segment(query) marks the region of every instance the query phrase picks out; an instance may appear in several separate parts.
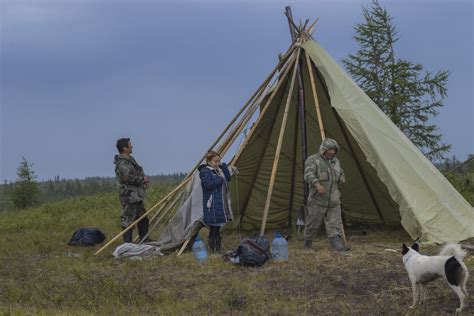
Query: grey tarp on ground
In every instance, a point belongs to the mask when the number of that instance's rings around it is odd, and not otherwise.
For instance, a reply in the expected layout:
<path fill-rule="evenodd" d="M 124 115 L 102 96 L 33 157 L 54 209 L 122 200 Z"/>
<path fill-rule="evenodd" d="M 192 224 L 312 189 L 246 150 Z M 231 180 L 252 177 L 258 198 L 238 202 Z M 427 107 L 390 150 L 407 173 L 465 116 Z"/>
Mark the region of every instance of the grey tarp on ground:
<path fill-rule="evenodd" d="M 158 256 L 162 256 L 163 254 L 161 251 L 160 247 L 155 246 L 146 244 L 142 244 L 124 243 L 116 248 L 113 254 L 115 259 L 146 259 Z"/>
<path fill-rule="evenodd" d="M 202 199 L 203 196 L 200 179 L 198 170 L 196 171 L 185 189 L 183 197 L 181 197 L 181 204 L 175 214 L 171 219 L 164 231 L 162 232 L 158 241 L 148 243 L 146 244 L 159 246 L 163 252 L 176 248 L 182 244 L 186 239 L 191 238 L 194 233 L 204 226 L 202 219 L 203 216 L 202 211 L 203 204 Z"/>

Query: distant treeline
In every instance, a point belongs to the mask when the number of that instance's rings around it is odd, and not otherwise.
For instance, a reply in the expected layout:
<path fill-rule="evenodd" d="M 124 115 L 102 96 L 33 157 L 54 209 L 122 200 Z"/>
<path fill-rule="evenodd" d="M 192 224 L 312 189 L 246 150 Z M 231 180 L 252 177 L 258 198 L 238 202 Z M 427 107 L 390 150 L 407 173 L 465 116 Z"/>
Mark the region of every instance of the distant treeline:
<path fill-rule="evenodd" d="M 88 177 L 84 179 L 62 179 L 57 175 L 53 180 L 38 181 L 37 183 L 40 193 L 40 202 L 47 202 L 58 201 L 67 198 L 95 194 L 101 192 L 116 192 L 118 189 L 118 183 L 115 177 Z M 177 185 L 183 180 L 186 175 L 185 173 L 174 173 L 172 174 L 162 174 L 153 176 L 149 176 L 152 185 Z M 0 211 L 11 209 L 13 208 L 10 197 L 11 193 L 15 186 L 15 182 L 9 182 L 5 181 L 0 187 Z"/>
<path fill-rule="evenodd" d="M 90 177 L 83 179 L 61 179 L 58 175 L 52 180 L 40 181 L 36 182 L 40 192 L 39 197 L 40 203 L 45 202 L 57 201 L 71 197 L 95 194 L 101 192 L 116 192 L 118 189 L 118 184 L 115 177 Z M 436 164 L 436 166 L 465 198 L 472 206 L 474 203 L 474 162 L 473 155 L 469 155 L 468 159 L 463 162 L 459 161 L 456 157 L 446 159 L 442 162 Z M 180 183 L 186 175 L 185 173 L 174 173 L 166 175 L 162 174 L 149 177 L 152 185 L 167 185 L 174 186 Z M 4 210 L 13 209 L 11 198 L 11 193 L 15 187 L 15 182 L 4 182 L 0 187 L 0 211 Z"/>

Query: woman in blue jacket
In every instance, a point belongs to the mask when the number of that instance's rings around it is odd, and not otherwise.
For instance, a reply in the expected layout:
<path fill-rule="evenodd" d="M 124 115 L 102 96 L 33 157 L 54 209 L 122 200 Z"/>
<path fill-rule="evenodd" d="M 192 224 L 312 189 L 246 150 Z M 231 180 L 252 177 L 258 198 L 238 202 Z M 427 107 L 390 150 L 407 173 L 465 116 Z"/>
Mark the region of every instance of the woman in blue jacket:
<path fill-rule="evenodd" d="M 220 228 L 228 222 L 232 220 L 232 213 L 230 201 L 230 196 L 228 188 L 228 183 L 231 179 L 231 171 L 225 163 L 221 163 L 221 157 L 217 152 L 211 151 L 206 155 L 206 164 L 201 165 L 199 168 L 201 183 L 203 194 L 203 219 L 205 224 L 209 226 L 209 246 L 212 252 L 220 251 L 221 243 Z M 231 168 L 233 173 L 236 168 Z"/>

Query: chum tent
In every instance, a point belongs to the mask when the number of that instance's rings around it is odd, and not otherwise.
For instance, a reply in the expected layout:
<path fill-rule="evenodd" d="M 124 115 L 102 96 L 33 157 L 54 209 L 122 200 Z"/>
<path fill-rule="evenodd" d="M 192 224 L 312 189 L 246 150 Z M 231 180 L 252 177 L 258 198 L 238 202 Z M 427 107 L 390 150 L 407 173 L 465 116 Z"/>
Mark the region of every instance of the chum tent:
<path fill-rule="evenodd" d="M 240 172 L 230 183 L 234 216 L 233 224 L 245 230 L 259 230 L 263 234 L 266 228 L 287 227 L 294 222 L 295 214 L 304 207 L 307 195 L 303 178 L 304 158 L 317 152 L 323 136 L 335 139 L 340 145 L 338 156 L 347 179 L 342 191 L 341 203 L 346 221 L 373 224 L 402 225 L 412 238 L 431 243 L 457 242 L 474 236 L 474 209 L 438 170 L 396 126 L 312 37 L 315 22 L 310 26 L 296 26 L 287 13 L 294 40 L 285 54 L 281 55 L 277 65 L 215 141 L 198 161 L 184 181 L 147 212 L 151 217 L 150 233 L 157 229 L 160 239 L 155 244 L 167 250 L 187 243 L 202 223 L 202 195 L 197 168 L 203 161 L 208 150 L 215 150 L 223 156 L 235 145 L 240 144 L 229 160 Z M 99 251 L 105 248 L 126 231 L 122 231 Z"/>

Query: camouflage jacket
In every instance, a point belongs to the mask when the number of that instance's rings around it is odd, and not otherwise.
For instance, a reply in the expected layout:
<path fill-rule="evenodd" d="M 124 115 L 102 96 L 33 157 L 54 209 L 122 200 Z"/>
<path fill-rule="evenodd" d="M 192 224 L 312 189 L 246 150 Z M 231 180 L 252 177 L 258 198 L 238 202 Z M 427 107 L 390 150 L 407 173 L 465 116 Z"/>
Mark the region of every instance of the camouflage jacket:
<path fill-rule="evenodd" d="M 144 200 L 146 196 L 146 192 L 144 183 L 145 177 L 143 169 L 132 156 L 116 155 L 114 159 L 116 177 L 120 184 L 119 189 L 119 198 L 122 205 L 139 202 Z"/>
<path fill-rule="evenodd" d="M 304 177 L 306 182 L 310 185 L 310 193 L 308 199 L 308 201 L 324 206 L 333 206 L 340 205 L 340 198 L 341 194 L 339 189 L 339 185 L 345 182 L 344 170 L 341 167 L 338 158 L 326 159 L 323 154 L 329 149 L 334 148 L 339 151 L 339 147 L 336 141 L 332 139 L 326 138 L 321 145 L 318 153 L 307 158 L 305 165 Z M 315 185 L 318 181 L 326 190 L 326 193 L 321 194 L 316 190 Z"/>

